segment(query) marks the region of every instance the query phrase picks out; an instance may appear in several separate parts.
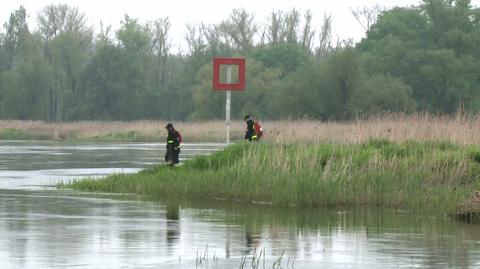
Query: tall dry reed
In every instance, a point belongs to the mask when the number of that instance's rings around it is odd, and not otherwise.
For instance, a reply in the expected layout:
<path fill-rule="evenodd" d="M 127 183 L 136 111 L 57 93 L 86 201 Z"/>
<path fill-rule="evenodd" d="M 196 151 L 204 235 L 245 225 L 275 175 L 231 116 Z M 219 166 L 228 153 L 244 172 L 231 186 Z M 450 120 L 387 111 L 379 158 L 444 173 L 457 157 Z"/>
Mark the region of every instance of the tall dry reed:
<path fill-rule="evenodd" d="M 270 142 L 348 142 L 359 143 L 367 141 L 372 138 L 385 139 L 395 142 L 401 142 L 409 140 L 447 140 L 459 144 L 480 144 L 480 115 L 435 116 L 430 114 L 403 115 L 397 114 L 391 114 L 342 122 L 338 121 L 294 120 L 266 121 L 262 122 L 265 132 L 263 139 Z M 21 130 L 35 137 L 46 137 L 52 139 L 101 139 L 108 136 L 115 141 L 116 137 L 111 135 L 131 133 L 130 137 L 118 136 L 120 140 L 124 138 L 140 141 L 146 141 L 163 139 L 165 132 L 164 127 L 167 121 L 137 121 L 125 122 L 115 121 L 111 122 L 89 121 L 66 123 L 48 123 L 37 121 L 10 121 L 2 120 L 0 124 L 0 134 L 8 129 L 14 129 Z M 183 135 L 185 141 L 200 142 L 224 142 L 226 126 L 223 121 L 191 121 L 187 122 L 172 122 Z M 231 136 L 233 141 L 242 141 L 245 129 L 245 123 L 241 121 L 232 121 L 231 126 Z"/>
<path fill-rule="evenodd" d="M 147 141 L 163 139 L 166 134 L 164 127 L 168 121 L 86 121 L 62 123 L 49 123 L 38 121 L 0 120 L 0 134 L 12 129 L 19 130 L 33 138 L 59 139 L 100 140 L 108 138 L 113 140 L 125 138 L 129 140 Z M 219 121 L 205 121 L 203 122 L 173 122 L 176 128 L 180 131 L 186 141 L 214 141 L 223 142 L 225 139 L 225 126 L 223 122 Z M 243 126 L 241 121 L 233 122 L 231 126 L 233 138 L 238 139 L 243 131 Z M 126 137 L 117 134 L 130 134 L 134 134 Z"/>
<path fill-rule="evenodd" d="M 432 141 L 441 140 L 446 140 L 463 145 L 480 143 L 480 115 L 435 116 L 430 114 L 419 114 L 408 116 L 396 114 L 388 115 L 378 116 L 344 122 L 333 121 L 329 122 L 323 122 L 310 120 L 290 121 L 282 121 L 264 122 L 267 131 L 264 139 L 276 142 L 289 142 L 298 141 L 321 142 L 348 142 L 359 143 L 367 141 L 372 138 L 381 139 L 387 139 L 394 142 L 401 142 L 411 140 L 428 140 Z"/>

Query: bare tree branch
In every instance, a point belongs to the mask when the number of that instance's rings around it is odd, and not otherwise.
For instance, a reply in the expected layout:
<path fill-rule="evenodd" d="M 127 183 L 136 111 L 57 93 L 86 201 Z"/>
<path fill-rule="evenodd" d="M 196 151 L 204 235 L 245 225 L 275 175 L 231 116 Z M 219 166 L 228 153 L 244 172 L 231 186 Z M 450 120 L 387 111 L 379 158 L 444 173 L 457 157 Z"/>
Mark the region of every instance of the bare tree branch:
<path fill-rule="evenodd" d="M 380 5 L 376 5 L 372 7 L 368 7 L 364 6 L 365 7 L 350 8 L 350 10 L 352 14 L 360 25 L 366 31 L 368 31 L 373 24 L 375 23 L 378 16 L 381 13 L 386 9 L 379 6 Z"/>

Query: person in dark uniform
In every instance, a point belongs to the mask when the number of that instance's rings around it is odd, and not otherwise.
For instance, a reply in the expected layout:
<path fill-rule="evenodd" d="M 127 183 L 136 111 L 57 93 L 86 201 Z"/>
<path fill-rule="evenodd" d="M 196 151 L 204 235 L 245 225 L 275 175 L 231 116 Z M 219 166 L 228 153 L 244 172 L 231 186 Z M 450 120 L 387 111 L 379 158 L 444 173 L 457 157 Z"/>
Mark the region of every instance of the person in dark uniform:
<path fill-rule="evenodd" d="M 254 122 L 253 118 L 249 115 L 245 115 L 244 119 L 247 125 L 246 133 L 245 134 L 244 139 L 250 141 L 257 141 L 257 137 L 256 132 L 254 126 Z"/>
<path fill-rule="evenodd" d="M 165 161 L 169 163 L 172 166 L 179 163 L 180 143 L 182 142 L 182 138 L 179 132 L 174 128 L 172 123 L 168 123 L 165 127 L 166 128 L 168 133 L 167 138 Z"/>

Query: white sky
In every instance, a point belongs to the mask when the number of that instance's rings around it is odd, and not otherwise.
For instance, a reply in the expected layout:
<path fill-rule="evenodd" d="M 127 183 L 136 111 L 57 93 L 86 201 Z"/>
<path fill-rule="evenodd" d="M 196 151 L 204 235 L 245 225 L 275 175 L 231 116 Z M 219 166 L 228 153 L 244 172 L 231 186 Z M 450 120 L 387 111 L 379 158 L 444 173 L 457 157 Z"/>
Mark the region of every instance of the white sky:
<path fill-rule="evenodd" d="M 91 25 L 98 29 L 101 21 L 106 25 L 111 25 L 113 30 L 117 30 L 125 14 L 138 19 L 142 22 L 152 21 L 159 18 L 169 17 L 171 24 L 171 36 L 173 43 L 176 48 L 184 47 L 185 25 L 203 22 L 207 24 L 215 24 L 226 19 L 234 8 L 244 8 L 255 15 L 256 23 L 265 23 L 270 13 L 274 10 L 288 11 L 295 8 L 303 12 L 310 8 L 313 15 L 313 27 L 319 30 L 324 13 L 331 14 L 333 23 L 334 36 L 344 39 L 349 38 L 359 41 L 365 34 L 363 29 L 355 20 L 349 8 L 378 6 L 385 7 L 418 5 L 421 0 L 202 0 L 119 0 L 113 1 L 91 0 L 3 0 L 0 9 L 0 23 L 2 24 L 8 20 L 10 13 L 21 5 L 25 6 L 29 17 L 29 24 L 31 28 L 36 24 L 35 22 L 38 12 L 47 5 L 52 4 L 65 3 L 69 5 L 78 7 L 80 11 L 85 13 Z M 472 5 L 480 7 L 480 0 L 472 0 Z"/>

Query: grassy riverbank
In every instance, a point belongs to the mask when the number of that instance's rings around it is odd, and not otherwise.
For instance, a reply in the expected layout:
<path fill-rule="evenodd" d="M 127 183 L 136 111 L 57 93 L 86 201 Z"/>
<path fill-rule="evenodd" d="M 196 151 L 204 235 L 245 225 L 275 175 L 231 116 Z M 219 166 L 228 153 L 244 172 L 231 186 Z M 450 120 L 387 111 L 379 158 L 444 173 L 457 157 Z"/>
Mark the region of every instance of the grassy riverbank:
<path fill-rule="evenodd" d="M 451 213 L 476 190 L 480 190 L 480 148 L 473 146 L 462 146 L 446 142 L 412 142 L 394 143 L 380 138 L 363 143 L 335 143 L 273 144 L 267 143 L 234 145 L 210 156 L 202 156 L 188 161 L 182 166 L 172 168 L 160 166 L 132 175 L 117 174 L 100 180 L 86 179 L 59 186 L 81 190 L 122 193 L 133 193 L 154 199 L 171 197 L 191 199 L 216 199 L 236 201 L 243 203 L 267 203 L 276 206 L 314 207 L 331 206 L 374 206 L 398 208 L 425 209 Z"/>

